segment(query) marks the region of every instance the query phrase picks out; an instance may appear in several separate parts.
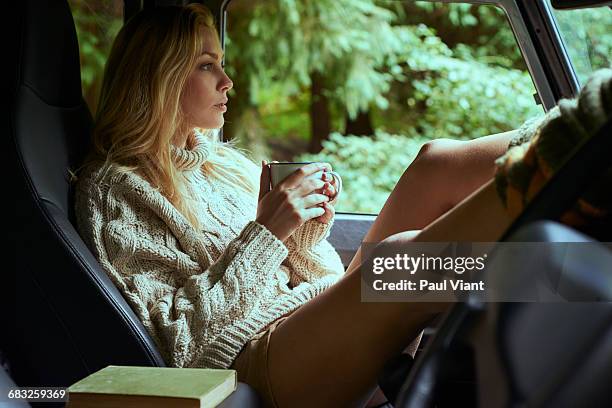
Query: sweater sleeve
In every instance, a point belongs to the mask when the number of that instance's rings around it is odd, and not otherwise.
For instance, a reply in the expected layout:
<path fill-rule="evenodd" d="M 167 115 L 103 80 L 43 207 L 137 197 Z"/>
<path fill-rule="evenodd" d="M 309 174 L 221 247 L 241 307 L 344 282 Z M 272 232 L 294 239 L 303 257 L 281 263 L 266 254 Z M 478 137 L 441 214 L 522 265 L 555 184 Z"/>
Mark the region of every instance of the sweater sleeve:
<path fill-rule="evenodd" d="M 254 221 L 249 222 L 235 239 L 229 242 L 219 257 L 208 264 L 198 261 L 183 251 L 164 223 L 157 217 L 154 210 L 121 200 L 115 200 L 114 205 L 88 205 L 89 214 L 80 214 L 86 223 L 93 225 L 92 240 L 102 266 L 130 303 L 148 330 L 156 340 L 168 364 L 178 367 L 189 366 L 197 357 L 203 344 L 211 343 L 231 322 L 249 317 L 256 320 L 262 297 L 271 292 L 278 280 L 275 275 L 288 252 L 286 246 L 265 227 Z M 96 222 L 105 216 L 113 217 L 106 222 Z M 109 203 L 108 197 L 103 202 Z"/>
<path fill-rule="evenodd" d="M 311 248 L 329 237 L 335 218 L 333 218 L 327 223 L 322 223 L 314 219 L 309 220 L 296 229 L 287 241 L 294 243 L 293 247 L 301 249 L 306 249 Z"/>
<path fill-rule="evenodd" d="M 325 276 L 336 275 L 339 279 L 345 272 L 340 256 L 326 238 L 329 236 L 329 232 L 333 223 L 333 219 L 328 224 L 324 224 L 311 220 L 314 223 L 322 225 L 322 227 L 311 225 L 312 231 L 305 227 L 303 231 L 312 233 L 309 239 L 301 241 L 289 239 L 286 244 L 288 249 L 288 256 L 284 263 L 291 269 L 290 284 L 293 288 L 303 282 L 312 282 Z M 316 233 L 320 234 L 316 240 L 311 238 L 317 237 Z M 305 246 L 300 246 L 297 242 L 301 242 Z"/>

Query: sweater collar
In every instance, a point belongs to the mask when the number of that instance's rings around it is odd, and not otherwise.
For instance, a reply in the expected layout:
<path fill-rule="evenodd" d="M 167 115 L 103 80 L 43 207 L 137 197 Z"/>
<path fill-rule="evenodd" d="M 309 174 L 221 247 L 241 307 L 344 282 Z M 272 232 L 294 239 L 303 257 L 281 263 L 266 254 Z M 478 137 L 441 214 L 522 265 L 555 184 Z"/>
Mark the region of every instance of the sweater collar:
<path fill-rule="evenodd" d="M 171 155 L 174 162 L 178 169 L 182 171 L 191 170 L 202 167 L 201 166 L 206 162 L 210 155 L 210 148 L 208 143 L 206 143 L 204 135 L 200 131 L 195 131 L 194 144 L 191 148 L 180 148 L 172 144 L 171 145 Z"/>

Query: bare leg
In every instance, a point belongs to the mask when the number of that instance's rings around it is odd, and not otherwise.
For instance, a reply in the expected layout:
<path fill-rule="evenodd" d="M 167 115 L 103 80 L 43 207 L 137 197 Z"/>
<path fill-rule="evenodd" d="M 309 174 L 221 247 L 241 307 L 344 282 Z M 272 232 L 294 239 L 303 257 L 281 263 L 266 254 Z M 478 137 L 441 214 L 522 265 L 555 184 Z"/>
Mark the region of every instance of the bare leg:
<path fill-rule="evenodd" d="M 423 146 L 417 158 L 405 172 L 389 197 L 379 215 L 363 240 L 367 242 L 378 242 L 398 232 L 416 228 L 423 228 L 439 217 L 481 186 L 494 175 L 494 160 L 505 152 L 510 139 L 515 135 L 514 131 L 479 138 L 469 142 L 449 140 L 436 140 Z M 378 406 L 385 401 L 385 395 L 377 388 L 368 406 Z M 422 333 L 413 340 L 405 351 L 414 356 L 421 339 Z M 361 248 L 359 248 L 347 270 L 349 274 L 361 261 Z M 415 230 L 404 233 L 405 240 L 415 237 L 420 231 Z"/>
<path fill-rule="evenodd" d="M 424 145 L 417 157 L 402 176 L 387 200 L 376 220 L 364 238 L 364 242 L 379 242 L 395 233 L 415 229 L 409 233 L 404 233 L 404 239 L 409 239 L 411 233 L 413 237 L 423 228 L 439 217 L 481 186 L 494 175 L 494 160 L 506 151 L 510 138 L 514 136 L 515 132 L 506 132 L 476 139 L 468 142 L 443 139 L 435 140 Z M 378 388 L 368 406 L 375 406 L 385 402 L 385 397 Z M 350 274 L 361 261 L 361 248 L 359 248 L 347 270 Z M 410 344 L 405 351 L 413 355 L 420 341 L 420 334 Z"/>
<path fill-rule="evenodd" d="M 494 173 L 494 160 L 505 152 L 511 138 L 516 133 L 512 131 L 483 137 L 470 141 L 459 141 L 443 139 L 435 140 L 423 146 L 417 157 L 403 174 L 368 232 L 362 240 L 366 242 L 380 242 L 385 238 L 402 231 L 421 230 L 457 204 L 493 177 Z M 351 272 L 361 263 L 361 249 L 360 247 L 347 269 L 347 273 Z"/>
<path fill-rule="evenodd" d="M 444 305 L 429 303 L 373 303 L 361 302 L 360 295 L 361 273 L 352 273 L 346 275 L 336 284 L 298 309 L 273 332 L 270 345 L 269 358 L 270 378 L 276 399 L 281 407 L 363 406 L 376 388 L 376 379 L 386 360 L 401 352 L 410 341 Z M 489 182 L 418 235 L 417 239 L 427 241 L 446 240 L 496 241 L 512 220 L 506 214 L 495 192 L 493 183 Z M 388 242 L 400 242 L 407 237 L 399 232 L 383 241 Z M 415 238 L 410 234 L 407 239 Z"/>
<path fill-rule="evenodd" d="M 273 332 L 269 348 L 269 361 L 270 379 L 275 398 L 280 407 L 362 407 L 377 389 L 376 380 L 385 362 L 395 355 L 399 354 L 416 335 L 440 310 L 440 306 L 423 303 L 362 303 L 360 296 L 361 276 L 357 273 L 347 275 L 339 282 L 298 309 Z"/>
<path fill-rule="evenodd" d="M 504 209 L 495 189 L 495 183 L 491 180 L 459 204 L 451 211 L 445 214 L 420 232 L 413 240 L 425 242 L 450 241 L 494 242 L 500 239 L 505 230 L 509 227 L 513 220 Z"/>

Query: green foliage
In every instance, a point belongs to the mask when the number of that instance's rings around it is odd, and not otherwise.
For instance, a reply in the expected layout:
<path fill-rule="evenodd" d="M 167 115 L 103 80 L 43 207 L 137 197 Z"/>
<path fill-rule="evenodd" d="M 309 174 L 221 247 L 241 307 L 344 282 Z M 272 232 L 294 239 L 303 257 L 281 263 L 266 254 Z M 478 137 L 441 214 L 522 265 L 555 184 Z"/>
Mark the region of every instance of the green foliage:
<path fill-rule="evenodd" d="M 242 72 L 230 68 L 229 73 L 235 75 L 247 75 L 251 103 L 258 105 L 266 103 L 261 94 L 268 87 L 282 85 L 287 96 L 299 93 L 309 86 L 312 72 L 321 72 L 329 81 L 330 97 L 345 107 L 351 117 L 355 117 L 359 110 L 367 110 L 372 103 L 384 109 L 387 100 L 383 96 L 388 90 L 398 71 L 396 55 L 404 50 L 405 28 L 401 26 L 393 26 L 394 13 L 370 0 L 329 0 L 309 1 L 278 0 L 258 3 L 253 6 L 252 13 L 245 14 L 248 22 L 237 21 L 233 28 L 231 14 L 229 28 L 228 61 L 240 61 L 235 64 L 248 72 Z M 230 44 L 240 44 L 236 48 Z"/>
<path fill-rule="evenodd" d="M 572 10 L 555 10 L 554 14 L 568 53 L 580 82 L 584 83 L 590 74 L 597 69 L 611 66 L 610 57 L 612 53 L 612 10 L 606 7 Z"/>
<path fill-rule="evenodd" d="M 299 138 L 307 141 L 310 137 L 309 120 L 308 109 L 309 111 L 309 101 L 306 93 L 298 93 L 294 95 L 286 95 L 281 87 L 274 85 L 266 89 L 261 90 L 261 97 L 268 102 L 260 106 L 259 111 L 261 118 L 261 125 L 267 129 L 267 139 L 282 139 L 288 136 L 299 136 Z"/>
<path fill-rule="evenodd" d="M 420 133 L 430 138 L 447 137 L 459 139 L 469 139 L 516 128 L 528 118 L 542 113 L 542 109 L 535 104 L 533 97 L 535 90 L 529 74 L 519 70 L 481 62 L 471 55 L 468 47 L 460 47 L 454 53 L 429 54 L 423 53 L 410 59 L 407 63 L 416 75 L 411 84 L 415 92 L 407 100 L 407 106 L 423 105 L 426 107 L 418 123 Z M 455 58 L 456 54 L 461 54 L 461 58 Z"/>
<path fill-rule="evenodd" d="M 489 62 L 509 68 L 525 69 L 525 65 L 503 8 L 492 5 L 479 5 L 463 3 L 453 4 L 435 3 L 419 1 L 413 2 L 404 1 L 399 3 L 403 5 L 400 11 L 402 23 L 410 25 L 424 24 L 435 30 L 435 34 L 440 37 L 445 44 L 454 49 L 459 44 L 464 44 L 469 46 L 473 55 L 479 58 L 486 58 Z"/>
<path fill-rule="evenodd" d="M 303 154 L 297 157 L 296 161 L 318 161 L 329 162 L 335 171 L 339 172 L 343 179 L 343 192 L 336 207 L 337 211 L 377 214 L 383 206 L 387 198 L 404 171 L 416 156 L 420 148 L 429 139 L 420 137 L 409 138 L 404 135 L 395 135 L 377 131 L 374 137 L 368 138 L 350 135 L 344 136 L 338 133 L 332 133 L 329 140 L 323 142 L 323 150 L 317 154 Z"/>
<path fill-rule="evenodd" d="M 318 155 L 298 155 L 294 160 L 326 160 L 341 172 L 346 181 L 346 190 L 338 207 L 339 211 L 378 212 L 403 172 L 426 141 L 440 137 L 469 139 L 516 128 L 529 118 L 542 112 L 532 99 L 535 90 L 503 11 L 497 7 L 439 3 L 360 0 L 329 0 L 307 1 L 272 0 L 237 9 L 239 16 L 230 9 L 228 56 L 228 67 L 237 69 L 231 74 L 247 78 L 250 100 L 261 116 L 261 126 L 271 144 L 280 138 L 304 139 L 310 127 L 308 112 L 310 78 L 313 71 L 324 75 L 326 94 L 332 101 L 331 111 L 342 119 L 346 113 L 353 118 L 359 111 L 371 111 L 377 134 L 371 138 L 331 134 Z M 336 116 L 334 128 L 341 131 Z"/>
<path fill-rule="evenodd" d="M 351 1 L 321 0 L 317 2 L 273 0 L 241 9 L 243 19 L 237 17 L 233 26 L 231 8 L 228 28 L 231 34 L 227 49 L 228 67 L 237 67 L 230 75 L 240 76 L 238 83 L 248 84 L 250 102 L 257 108 L 266 139 L 275 144 L 278 139 L 307 138 L 310 127 L 308 112 L 310 76 L 315 71 L 324 75 L 327 95 L 330 99 L 335 131 L 323 145 L 323 150 L 315 155 L 297 155 L 294 160 L 328 160 L 345 178 L 345 192 L 337 209 L 341 211 L 378 213 L 400 176 L 425 142 L 438 137 L 469 139 L 516 128 L 527 119 L 543 112 L 532 99 L 535 91 L 503 11 L 497 7 L 419 2 L 398 2 L 365 0 Z M 340 135 L 344 115 L 354 116 L 359 110 L 370 111 L 376 131 L 373 138 Z M 249 130 L 258 126 L 250 121 Z"/>
<path fill-rule="evenodd" d="M 69 0 L 70 5 L 74 20 L 79 44 L 81 68 L 81 78 L 83 93 L 92 111 L 97 103 L 97 97 L 103 76 L 104 67 L 113 41 L 123 22 L 121 17 L 122 3 L 116 0 L 103 2 L 90 0 Z"/>

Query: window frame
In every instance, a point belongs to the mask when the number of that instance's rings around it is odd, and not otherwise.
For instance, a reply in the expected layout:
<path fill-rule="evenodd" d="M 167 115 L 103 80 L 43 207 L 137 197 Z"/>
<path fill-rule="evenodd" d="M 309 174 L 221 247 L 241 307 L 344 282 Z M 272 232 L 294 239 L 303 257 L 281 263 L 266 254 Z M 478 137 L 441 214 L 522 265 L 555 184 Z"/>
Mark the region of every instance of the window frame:
<path fill-rule="evenodd" d="M 548 80 L 554 95 L 554 103 L 551 107 L 556 105 L 559 100 L 563 98 L 572 98 L 576 96 L 580 89 L 580 85 L 571 61 L 564 44 L 551 7 L 546 0 L 536 0 L 532 2 L 527 1 L 522 2 L 525 19 L 530 26 L 532 38 L 539 59 L 546 63 Z"/>

